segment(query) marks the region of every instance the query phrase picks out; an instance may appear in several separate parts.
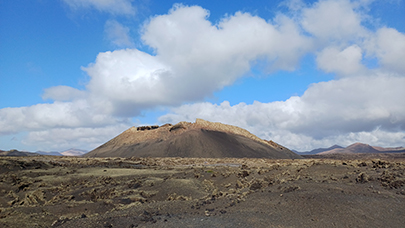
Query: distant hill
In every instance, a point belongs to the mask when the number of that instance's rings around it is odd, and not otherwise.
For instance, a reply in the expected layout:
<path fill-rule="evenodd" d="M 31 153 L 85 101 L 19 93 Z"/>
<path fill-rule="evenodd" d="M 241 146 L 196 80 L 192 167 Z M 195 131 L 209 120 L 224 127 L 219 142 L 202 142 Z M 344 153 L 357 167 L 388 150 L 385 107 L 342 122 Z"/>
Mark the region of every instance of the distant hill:
<path fill-rule="evenodd" d="M 6 151 L 0 150 L 0 156 L 36 156 L 39 154 L 28 152 L 15 150 L 13 149 L 14 150 Z"/>
<path fill-rule="evenodd" d="M 88 152 L 89 151 L 84 150 L 76 149 L 71 148 L 62 152 L 54 152 L 56 151 L 48 152 L 42 151 L 30 152 L 14 150 L 6 151 L 0 150 L 0 156 L 36 156 L 40 155 L 57 156 L 80 156 Z"/>
<path fill-rule="evenodd" d="M 345 148 L 337 148 L 330 150 L 324 151 L 320 153 L 318 153 L 319 155 L 336 154 L 351 154 L 360 153 L 366 154 L 387 153 L 401 153 L 405 152 L 405 148 L 404 147 L 390 148 L 376 147 L 361 143 L 355 143 Z"/>
<path fill-rule="evenodd" d="M 314 149 L 310 151 L 302 152 L 295 152 L 298 153 L 300 155 L 311 155 L 320 153 L 325 151 L 329 151 L 335 149 L 344 148 L 338 145 L 334 145 L 328 148 L 322 148 Z"/>
<path fill-rule="evenodd" d="M 405 152 L 405 148 L 403 147 L 390 147 L 386 148 L 375 146 L 373 146 L 373 148 L 381 152 L 386 153 L 400 153 Z"/>
<path fill-rule="evenodd" d="M 67 150 L 59 153 L 62 155 L 65 156 L 81 156 L 89 151 L 77 149 L 72 148 Z"/>
<path fill-rule="evenodd" d="M 35 152 L 35 153 L 43 155 L 60 156 L 80 156 L 88 152 L 89 151 L 78 149 L 73 148 L 60 152 L 53 151 L 51 152 L 39 151 Z"/>
<path fill-rule="evenodd" d="M 52 152 L 41 151 L 37 151 L 34 153 L 42 155 L 58 156 L 63 156 L 60 152 L 50 151 Z"/>
<path fill-rule="evenodd" d="M 302 158 L 288 149 L 272 141 L 266 141 L 261 139 L 244 129 L 234 126 L 197 119 L 195 123 L 183 122 L 174 125 L 168 124 L 161 126 L 152 126 L 132 127 L 106 143 L 84 155 L 84 157 L 189 157 L 218 158 L 228 157 L 241 158 L 273 158 L 277 159 L 292 158 Z"/>

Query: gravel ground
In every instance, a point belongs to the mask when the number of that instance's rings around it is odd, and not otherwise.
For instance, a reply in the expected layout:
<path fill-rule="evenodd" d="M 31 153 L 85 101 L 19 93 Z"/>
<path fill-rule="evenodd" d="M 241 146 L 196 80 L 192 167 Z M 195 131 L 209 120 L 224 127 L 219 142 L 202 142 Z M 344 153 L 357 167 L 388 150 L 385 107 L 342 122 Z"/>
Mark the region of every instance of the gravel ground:
<path fill-rule="evenodd" d="M 31 157 L 0 157 L 0 227 L 402 227 L 405 222 L 405 159 L 386 157 L 365 157 L 330 159 L 320 157 L 292 160 L 251 159 L 165 158 L 75 158 L 45 156 Z"/>

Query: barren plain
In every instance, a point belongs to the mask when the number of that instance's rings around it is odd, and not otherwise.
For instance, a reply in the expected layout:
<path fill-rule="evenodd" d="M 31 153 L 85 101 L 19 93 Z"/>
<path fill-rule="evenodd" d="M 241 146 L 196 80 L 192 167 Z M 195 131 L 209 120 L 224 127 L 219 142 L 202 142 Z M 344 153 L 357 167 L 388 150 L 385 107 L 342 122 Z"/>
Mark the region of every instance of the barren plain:
<path fill-rule="evenodd" d="M 0 227 L 402 227 L 405 222 L 405 159 L 403 154 L 368 157 L 356 157 L 289 159 L 217 158 L 92 158 L 43 156 L 27 157 L 0 157 Z"/>

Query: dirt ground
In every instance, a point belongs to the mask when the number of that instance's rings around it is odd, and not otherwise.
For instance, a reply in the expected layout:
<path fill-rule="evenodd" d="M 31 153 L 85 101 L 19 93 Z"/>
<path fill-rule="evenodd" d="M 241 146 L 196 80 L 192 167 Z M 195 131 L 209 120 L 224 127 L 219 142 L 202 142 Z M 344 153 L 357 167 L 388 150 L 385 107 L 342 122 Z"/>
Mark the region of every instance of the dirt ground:
<path fill-rule="evenodd" d="M 290 160 L 253 159 L 161 158 L 86 158 L 40 156 L 36 157 L 0 157 L 0 227 L 402 227 L 405 223 L 405 159 L 400 157 L 358 157 L 350 159 L 313 158 Z"/>

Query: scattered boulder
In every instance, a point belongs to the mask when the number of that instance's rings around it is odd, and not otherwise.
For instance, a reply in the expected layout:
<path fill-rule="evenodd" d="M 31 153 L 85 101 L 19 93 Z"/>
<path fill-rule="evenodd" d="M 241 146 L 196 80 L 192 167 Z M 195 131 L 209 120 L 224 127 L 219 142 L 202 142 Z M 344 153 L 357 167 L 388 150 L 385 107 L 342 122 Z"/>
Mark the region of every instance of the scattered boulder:
<path fill-rule="evenodd" d="M 368 175 L 367 174 L 362 172 L 363 173 L 360 173 L 356 179 L 356 182 L 359 183 L 366 183 L 370 181 L 371 180 L 373 179 Z"/>

